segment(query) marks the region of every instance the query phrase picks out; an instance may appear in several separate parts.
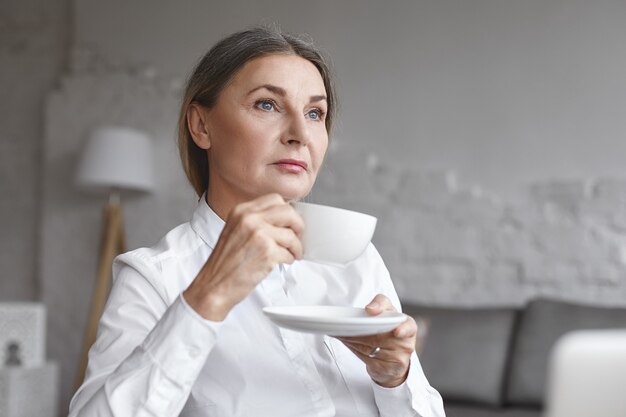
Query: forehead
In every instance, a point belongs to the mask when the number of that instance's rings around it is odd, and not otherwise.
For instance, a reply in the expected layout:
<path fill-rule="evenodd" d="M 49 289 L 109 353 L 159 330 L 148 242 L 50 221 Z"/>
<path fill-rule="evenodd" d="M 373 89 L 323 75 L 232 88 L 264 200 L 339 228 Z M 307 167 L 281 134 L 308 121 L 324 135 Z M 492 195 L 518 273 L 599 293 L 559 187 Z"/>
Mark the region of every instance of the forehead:
<path fill-rule="evenodd" d="M 235 76 L 229 86 L 245 93 L 261 85 L 269 84 L 281 87 L 291 94 L 302 93 L 308 95 L 325 95 L 324 82 L 318 69 L 309 61 L 299 56 L 282 54 L 275 54 L 256 58 L 247 62 Z"/>

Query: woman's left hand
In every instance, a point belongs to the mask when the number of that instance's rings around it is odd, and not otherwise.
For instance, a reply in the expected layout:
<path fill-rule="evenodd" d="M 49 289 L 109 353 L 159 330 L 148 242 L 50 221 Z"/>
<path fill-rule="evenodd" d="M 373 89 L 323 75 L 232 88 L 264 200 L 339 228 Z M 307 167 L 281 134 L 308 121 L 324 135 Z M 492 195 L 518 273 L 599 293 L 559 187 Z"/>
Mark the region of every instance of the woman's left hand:
<path fill-rule="evenodd" d="M 366 369 L 371 378 L 379 385 L 389 388 L 395 387 L 403 383 L 407 379 L 411 356 L 415 349 L 417 326 L 415 320 L 409 316 L 407 320 L 390 332 L 366 336 L 336 337 L 341 341 L 358 357 L 366 364 Z M 397 311 L 386 296 L 379 294 L 364 308 L 371 315 L 377 315 L 384 311 Z"/>

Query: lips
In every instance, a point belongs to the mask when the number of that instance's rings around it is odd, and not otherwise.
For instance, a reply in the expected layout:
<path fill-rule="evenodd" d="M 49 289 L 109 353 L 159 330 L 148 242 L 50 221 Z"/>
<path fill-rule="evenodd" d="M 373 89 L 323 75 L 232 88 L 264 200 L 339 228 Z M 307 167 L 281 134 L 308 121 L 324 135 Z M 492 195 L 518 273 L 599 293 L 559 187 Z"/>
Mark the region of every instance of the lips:
<path fill-rule="evenodd" d="M 308 166 L 308 165 L 305 161 L 292 159 L 283 159 L 274 163 L 275 165 L 279 165 L 281 167 L 294 169 L 292 170 L 306 170 Z"/>

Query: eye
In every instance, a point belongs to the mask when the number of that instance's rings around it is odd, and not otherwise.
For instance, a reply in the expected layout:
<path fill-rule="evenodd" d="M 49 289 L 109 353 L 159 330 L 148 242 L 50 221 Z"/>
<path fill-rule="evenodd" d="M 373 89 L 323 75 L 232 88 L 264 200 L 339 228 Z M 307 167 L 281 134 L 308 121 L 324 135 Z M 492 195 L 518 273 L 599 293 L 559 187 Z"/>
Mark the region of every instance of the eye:
<path fill-rule="evenodd" d="M 275 102 L 271 100 L 265 99 L 256 102 L 255 105 L 258 108 L 265 111 L 271 111 L 275 109 Z"/>
<path fill-rule="evenodd" d="M 307 116 L 310 120 L 314 120 L 315 121 L 320 120 L 323 118 L 324 112 L 320 109 L 316 109 L 313 109 L 307 112 Z"/>

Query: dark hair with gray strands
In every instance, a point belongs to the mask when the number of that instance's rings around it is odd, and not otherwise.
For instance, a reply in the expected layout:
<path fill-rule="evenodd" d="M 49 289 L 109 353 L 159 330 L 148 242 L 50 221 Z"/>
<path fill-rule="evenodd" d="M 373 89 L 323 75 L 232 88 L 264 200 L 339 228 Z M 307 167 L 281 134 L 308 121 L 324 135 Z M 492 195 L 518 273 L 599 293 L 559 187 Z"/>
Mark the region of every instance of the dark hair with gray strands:
<path fill-rule="evenodd" d="M 195 102 L 209 108 L 215 105 L 221 92 L 246 63 L 258 57 L 275 54 L 296 55 L 309 61 L 317 68 L 323 80 L 326 92 L 328 109 L 325 121 L 326 129 L 330 135 L 336 109 L 336 99 L 330 71 L 326 61 L 320 52 L 311 41 L 284 33 L 278 30 L 264 27 L 258 27 L 235 33 L 221 40 L 207 52 L 196 66 L 188 80 L 183 98 L 178 121 L 178 147 L 184 171 L 196 193 L 200 196 L 208 189 L 208 164 L 206 151 L 198 147 L 193 140 L 187 124 L 187 113 L 191 104 Z"/>

